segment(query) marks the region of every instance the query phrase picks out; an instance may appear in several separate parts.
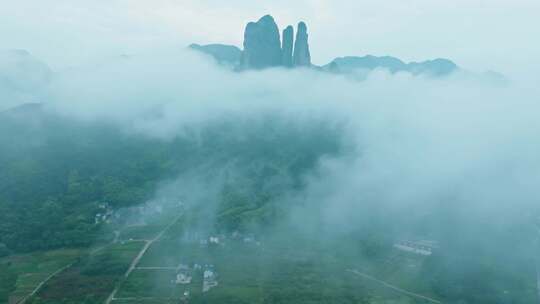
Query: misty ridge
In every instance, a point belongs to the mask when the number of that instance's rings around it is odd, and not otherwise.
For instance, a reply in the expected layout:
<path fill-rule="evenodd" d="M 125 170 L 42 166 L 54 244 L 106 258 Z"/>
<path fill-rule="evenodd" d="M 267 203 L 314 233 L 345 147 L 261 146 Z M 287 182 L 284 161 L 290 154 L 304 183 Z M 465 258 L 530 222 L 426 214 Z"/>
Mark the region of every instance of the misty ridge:
<path fill-rule="evenodd" d="M 434 286 L 430 293 L 445 303 L 531 303 L 535 295 L 539 209 L 540 159 L 538 86 L 508 80 L 498 74 L 471 73 L 446 58 L 409 64 L 391 56 L 340 57 L 321 67 L 311 63 L 306 22 L 284 28 L 282 34 L 270 15 L 246 25 L 243 50 L 227 45 L 197 45 L 119 56 L 56 71 L 25 50 L 0 51 L 0 181 L 0 245 L 10 254 L 70 246 L 84 246 L 111 241 L 117 228 L 94 224 L 95 211 L 105 201 L 117 212 L 131 213 L 134 207 L 181 201 L 189 206 L 195 223 L 182 236 L 241 233 L 255 236 L 264 244 L 280 244 L 296 237 L 338 259 L 363 261 L 376 266 L 375 257 L 402 239 L 426 239 L 438 241 L 440 253 L 431 256 L 418 280 Z M 48 218 L 45 222 L 28 225 L 35 217 Z M 142 220 L 137 212 L 125 222 Z M 76 226 L 73 235 L 64 238 L 63 233 Z M 90 214 L 90 220 L 80 220 L 79 214 Z"/>

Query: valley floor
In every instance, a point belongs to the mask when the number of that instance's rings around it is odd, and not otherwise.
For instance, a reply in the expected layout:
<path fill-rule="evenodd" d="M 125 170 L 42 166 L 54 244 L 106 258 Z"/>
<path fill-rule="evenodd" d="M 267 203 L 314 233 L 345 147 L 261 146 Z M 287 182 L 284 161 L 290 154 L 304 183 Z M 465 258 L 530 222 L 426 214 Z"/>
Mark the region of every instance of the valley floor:
<path fill-rule="evenodd" d="M 189 216 L 182 211 L 176 210 L 155 221 L 143 225 L 124 227 L 117 235 L 113 242 L 88 249 L 68 249 L 23 255 L 17 255 L 2 259 L 2 263 L 9 262 L 18 275 L 15 291 L 11 292 L 10 303 L 47 304 L 103 303 L 110 304 L 139 303 L 147 304 L 160 303 L 360 303 L 372 304 L 443 303 L 425 283 L 421 269 L 426 257 L 398 250 L 394 248 L 370 259 L 361 258 L 356 244 L 348 241 L 338 241 L 332 245 L 293 234 L 273 238 L 241 233 L 224 234 L 193 232 Z"/>

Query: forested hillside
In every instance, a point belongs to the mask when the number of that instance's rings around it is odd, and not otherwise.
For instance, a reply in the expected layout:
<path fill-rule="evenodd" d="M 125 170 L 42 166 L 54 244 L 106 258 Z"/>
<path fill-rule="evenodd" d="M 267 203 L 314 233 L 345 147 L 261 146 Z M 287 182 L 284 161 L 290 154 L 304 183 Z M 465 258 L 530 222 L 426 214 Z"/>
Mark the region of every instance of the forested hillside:
<path fill-rule="evenodd" d="M 264 122 L 226 120 L 213 122 L 197 130 L 186 129 L 178 136 L 166 141 L 124 132 L 116 126 L 108 124 L 76 121 L 46 112 L 40 105 L 30 105 L 2 113 L 0 121 L 0 164 L 0 243 L 4 244 L 2 252 L 20 252 L 69 246 L 87 246 L 104 236 L 95 220 L 100 204 L 107 203 L 114 209 L 139 205 L 152 198 L 160 182 L 173 179 L 185 173 L 208 175 L 226 172 L 231 177 L 223 182 L 222 201 L 218 225 L 234 230 L 244 222 L 268 221 L 267 203 L 274 197 L 302 186 L 302 174 L 314 169 L 319 157 L 336 153 L 340 147 L 336 127 L 322 123 L 312 126 L 306 126 L 270 117 Z"/>

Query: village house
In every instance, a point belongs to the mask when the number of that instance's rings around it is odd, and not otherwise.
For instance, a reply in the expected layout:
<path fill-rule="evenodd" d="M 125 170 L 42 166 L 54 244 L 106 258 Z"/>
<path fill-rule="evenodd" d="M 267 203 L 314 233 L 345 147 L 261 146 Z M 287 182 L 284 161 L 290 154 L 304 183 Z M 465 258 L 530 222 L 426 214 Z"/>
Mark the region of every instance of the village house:
<path fill-rule="evenodd" d="M 202 292 L 206 292 L 208 291 L 212 288 L 218 285 L 217 277 L 217 273 L 214 270 L 212 265 L 207 265 L 206 268 L 203 273 L 203 285 Z"/>
<path fill-rule="evenodd" d="M 190 284 L 192 280 L 191 270 L 188 265 L 180 264 L 177 269 L 176 282 L 176 284 Z"/>

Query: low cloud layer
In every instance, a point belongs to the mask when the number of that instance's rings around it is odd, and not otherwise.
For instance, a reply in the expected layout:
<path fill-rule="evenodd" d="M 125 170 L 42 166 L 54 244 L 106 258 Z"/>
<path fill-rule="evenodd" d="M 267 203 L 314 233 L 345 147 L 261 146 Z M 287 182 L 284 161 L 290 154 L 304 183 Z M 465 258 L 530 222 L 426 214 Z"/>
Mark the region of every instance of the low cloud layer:
<path fill-rule="evenodd" d="M 338 157 L 321 160 L 317 175 L 306 177 L 308 187 L 302 198 L 320 202 L 322 217 L 332 223 L 344 223 L 357 220 L 350 217 L 350 210 L 359 210 L 375 201 L 393 212 L 411 212 L 416 209 L 428 211 L 444 202 L 457 205 L 464 215 L 479 216 L 489 220 L 523 219 L 537 207 L 540 176 L 540 143 L 537 139 L 540 123 L 535 114 L 540 110 L 537 103 L 538 89 L 516 83 L 501 88 L 460 74 L 437 80 L 404 74 L 391 75 L 383 71 L 374 71 L 363 81 L 307 70 L 287 70 L 277 69 L 254 72 L 235 73 L 220 68 L 208 58 L 190 51 L 175 51 L 149 55 L 117 57 L 88 67 L 56 73 L 44 88 L 32 92 L 33 100 L 44 101 L 48 109 L 82 120 L 113 123 L 126 132 L 168 140 L 183 133 L 186 127 L 196 128 L 223 118 L 255 121 L 270 113 L 306 126 L 312 121 L 329 121 L 343 126 L 342 141 L 346 151 Z M 34 83 L 27 74 L 13 73 L 4 79 L 17 79 L 13 83 Z M 2 98 L 13 98 L 7 88 Z"/>

